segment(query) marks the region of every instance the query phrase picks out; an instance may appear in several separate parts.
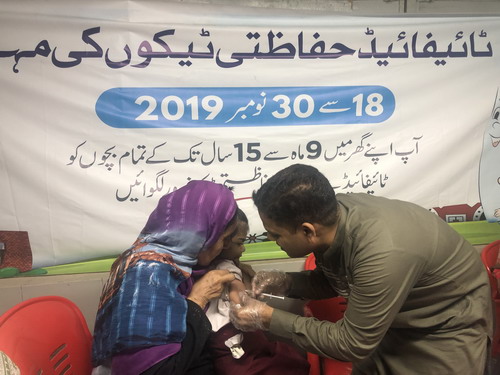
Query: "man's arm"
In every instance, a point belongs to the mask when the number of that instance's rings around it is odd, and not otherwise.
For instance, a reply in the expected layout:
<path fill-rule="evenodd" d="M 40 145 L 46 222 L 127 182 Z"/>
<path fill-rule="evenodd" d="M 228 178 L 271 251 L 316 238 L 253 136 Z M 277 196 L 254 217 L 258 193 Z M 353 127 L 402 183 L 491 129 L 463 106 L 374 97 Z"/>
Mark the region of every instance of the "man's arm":
<path fill-rule="evenodd" d="M 322 299 L 336 297 L 337 293 L 335 291 L 330 285 L 327 279 L 320 270 L 317 269 L 312 271 L 292 272 L 286 273 L 291 277 L 292 281 L 291 287 L 289 291 L 288 296 L 292 298 L 311 299 Z"/>
<path fill-rule="evenodd" d="M 274 309 L 269 326 L 270 332 L 277 335 L 291 340 L 306 351 L 324 356 L 346 361 L 354 361 L 367 358 L 380 343 L 419 277 L 425 264 L 425 259 L 409 256 L 402 251 L 395 249 L 376 253 L 369 252 L 368 258 L 361 261 L 356 268 L 347 307 L 344 318 L 334 323 L 303 317 L 280 310 Z"/>

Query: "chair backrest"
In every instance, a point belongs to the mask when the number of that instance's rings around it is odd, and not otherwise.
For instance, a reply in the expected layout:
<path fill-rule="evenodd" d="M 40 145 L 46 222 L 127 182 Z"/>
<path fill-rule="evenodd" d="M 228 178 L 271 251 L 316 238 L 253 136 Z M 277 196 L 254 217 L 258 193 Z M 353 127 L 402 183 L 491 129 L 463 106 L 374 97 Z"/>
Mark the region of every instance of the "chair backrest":
<path fill-rule="evenodd" d="M 8 357 L 20 370 L 22 375 L 57 374 L 89 375 L 92 369 L 91 362 L 91 348 L 92 338 L 83 315 L 77 306 L 68 299 L 57 296 L 43 296 L 29 299 L 18 304 L 0 316 L 0 352 L 5 353 Z"/>
<path fill-rule="evenodd" d="M 346 309 L 347 303 L 346 299 L 342 296 L 321 300 L 314 300 L 308 301 L 306 305 L 306 309 L 308 309 L 308 313 L 317 318 L 321 320 L 325 320 L 335 322 L 343 318 Z M 313 253 L 312 253 L 306 258 L 304 266 L 304 270 L 313 270 L 316 268 L 315 257 Z"/>
<path fill-rule="evenodd" d="M 497 240 L 484 247 L 481 253 L 481 258 L 485 267 L 486 267 L 490 281 L 492 293 L 493 303 L 495 311 L 495 317 L 496 323 L 492 347 L 493 355 L 500 358 L 500 292 L 497 279 L 498 277 L 491 267 L 495 266 L 498 262 L 498 258 L 500 249 L 500 240 Z"/>
<path fill-rule="evenodd" d="M 348 303 L 344 297 L 339 296 L 337 297 L 321 300 L 312 300 L 307 302 L 304 307 L 304 316 L 312 316 L 320 320 L 325 320 L 335 322 L 343 318 Z M 307 353 L 308 362 L 310 363 L 310 370 L 309 375 L 349 375 L 352 371 L 352 363 L 340 361 L 328 358 L 322 358 L 315 354 L 311 353 Z M 312 253 L 305 259 L 304 270 L 314 270 L 316 267 L 316 260 L 314 254 Z"/>
<path fill-rule="evenodd" d="M 498 257 L 500 249 L 500 239 L 489 244 L 484 247 L 481 253 L 481 255 L 483 262 L 486 266 L 490 268 L 497 264 L 498 260 Z"/>
<path fill-rule="evenodd" d="M 493 304 L 495 311 L 495 320 L 496 318 L 495 332 L 493 336 L 493 343 L 492 347 L 494 356 L 500 358 L 500 291 L 498 287 L 498 282 L 497 277 L 493 271 L 492 267 L 498 263 L 498 254 L 500 250 L 500 240 L 498 240 L 486 245 L 481 253 L 481 258 L 488 273 L 488 277 L 490 278 L 491 292 L 493 299 Z"/>
<path fill-rule="evenodd" d="M 307 257 L 304 264 L 304 270 L 314 270 L 316 267 L 316 262 L 315 264 L 316 259 L 314 253 L 310 253 Z"/>
<path fill-rule="evenodd" d="M 485 267 L 486 267 L 488 274 L 492 291 L 492 297 L 495 299 L 500 299 L 500 293 L 498 289 L 498 282 L 492 268 L 494 266 L 498 263 L 498 257 L 500 249 L 500 239 L 489 244 L 484 247 L 481 253 L 481 258 Z"/>

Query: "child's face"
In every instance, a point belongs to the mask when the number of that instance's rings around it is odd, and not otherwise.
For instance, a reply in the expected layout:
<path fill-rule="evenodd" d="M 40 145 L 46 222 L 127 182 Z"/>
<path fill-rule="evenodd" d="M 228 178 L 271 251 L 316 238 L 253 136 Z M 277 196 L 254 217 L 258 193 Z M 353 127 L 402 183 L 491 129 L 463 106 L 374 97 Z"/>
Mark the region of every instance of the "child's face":
<path fill-rule="evenodd" d="M 244 242 L 248 233 L 249 228 L 247 223 L 238 220 L 237 225 L 237 233 L 234 235 L 223 249 L 219 257 L 225 259 L 231 260 L 235 260 L 239 259 L 245 250 Z"/>
<path fill-rule="evenodd" d="M 230 235 L 234 232 L 237 223 L 233 223 L 232 225 L 228 227 L 215 243 L 210 247 L 200 252 L 198 256 L 198 260 L 197 264 L 201 266 L 207 266 L 220 254 L 223 249 L 224 243 L 228 240 Z"/>

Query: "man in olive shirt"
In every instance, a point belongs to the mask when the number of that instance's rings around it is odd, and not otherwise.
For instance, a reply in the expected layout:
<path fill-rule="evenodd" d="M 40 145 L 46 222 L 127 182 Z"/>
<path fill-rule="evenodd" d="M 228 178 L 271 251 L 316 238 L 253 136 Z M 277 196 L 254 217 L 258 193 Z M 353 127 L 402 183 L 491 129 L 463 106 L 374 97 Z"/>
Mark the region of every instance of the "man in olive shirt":
<path fill-rule="evenodd" d="M 309 299 L 320 299 L 341 295 L 347 298 L 348 304 L 344 318 L 334 323 L 303 317 L 273 308 L 255 299 L 245 298 L 241 306 L 232 306 L 233 323 L 242 330 L 267 329 L 273 334 L 289 339 L 307 351 L 326 357 L 353 362 L 353 374 L 379 374 L 472 375 L 484 373 L 489 355 L 493 315 L 488 278 L 477 251 L 440 218 L 415 204 L 363 194 L 335 194 L 327 179 L 314 167 L 296 164 L 279 172 L 265 183 L 253 198 L 270 239 L 275 241 L 291 257 L 302 257 L 314 251 L 318 267 L 313 271 L 290 273 L 267 271 L 258 273 L 253 280 L 253 292 L 257 298 L 264 292 Z"/>

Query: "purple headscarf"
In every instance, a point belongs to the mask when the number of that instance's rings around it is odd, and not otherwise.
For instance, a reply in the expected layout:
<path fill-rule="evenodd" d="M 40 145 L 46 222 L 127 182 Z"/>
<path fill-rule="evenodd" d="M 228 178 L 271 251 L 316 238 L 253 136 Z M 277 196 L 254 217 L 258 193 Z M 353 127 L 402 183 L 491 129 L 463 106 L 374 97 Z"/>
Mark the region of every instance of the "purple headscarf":
<path fill-rule="evenodd" d="M 232 193 L 228 188 L 222 185 L 207 181 L 192 181 L 175 191 L 162 197 L 156 208 L 151 214 L 140 236 L 142 242 L 149 243 L 143 250 L 148 250 L 152 247 L 159 247 L 172 256 L 176 264 L 185 271 L 190 272 L 190 268 L 196 264 L 198 255 L 202 251 L 208 248 L 218 240 L 229 222 L 234 216 L 237 206 Z"/>
<path fill-rule="evenodd" d="M 176 352 L 185 335 L 187 304 L 183 295 L 178 289 L 180 284 L 189 278 L 200 252 L 216 243 L 235 214 L 237 206 L 232 193 L 227 187 L 207 181 L 192 181 L 175 191 L 162 197 L 134 245 L 117 258 L 111 269 L 109 278 L 102 292 L 94 331 L 93 354 L 93 364 L 97 365 L 122 352 L 160 345 L 170 345 L 167 355 Z"/>

